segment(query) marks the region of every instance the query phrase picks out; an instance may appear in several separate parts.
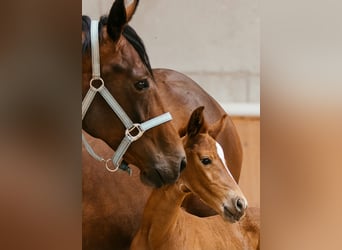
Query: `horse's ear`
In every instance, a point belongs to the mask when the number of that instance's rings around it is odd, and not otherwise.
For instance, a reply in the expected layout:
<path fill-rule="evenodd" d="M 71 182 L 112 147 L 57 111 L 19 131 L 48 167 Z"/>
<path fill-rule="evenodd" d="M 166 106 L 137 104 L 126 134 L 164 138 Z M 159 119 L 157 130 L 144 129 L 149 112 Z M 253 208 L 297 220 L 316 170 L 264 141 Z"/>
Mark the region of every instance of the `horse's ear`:
<path fill-rule="evenodd" d="M 214 138 L 215 139 L 222 130 L 224 127 L 225 123 L 228 118 L 228 116 L 229 115 L 225 114 L 220 119 L 213 124 L 209 126 L 208 132 L 210 136 Z"/>
<path fill-rule="evenodd" d="M 193 137 L 197 135 L 198 133 L 207 131 L 207 125 L 205 120 L 203 114 L 204 107 L 202 106 L 194 110 L 192 114 L 188 123 L 187 129 L 187 133 L 189 137 Z"/>
<path fill-rule="evenodd" d="M 130 21 L 134 14 L 136 10 L 139 3 L 139 0 L 125 0 L 126 12 L 126 22 L 128 23 Z"/>
<path fill-rule="evenodd" d="M 107 27 L 107 31 L 109 35 L 109 36 L 113 41 L 117 41 L 119 38 L 123 30 L 125 25 L 130 21 L 136 9 L 139 2 L 139 0 L 116 0 L 113 4 L 109 14 L 108 16 Z M 127 4 L 124 3 L 126 2 Z"/>

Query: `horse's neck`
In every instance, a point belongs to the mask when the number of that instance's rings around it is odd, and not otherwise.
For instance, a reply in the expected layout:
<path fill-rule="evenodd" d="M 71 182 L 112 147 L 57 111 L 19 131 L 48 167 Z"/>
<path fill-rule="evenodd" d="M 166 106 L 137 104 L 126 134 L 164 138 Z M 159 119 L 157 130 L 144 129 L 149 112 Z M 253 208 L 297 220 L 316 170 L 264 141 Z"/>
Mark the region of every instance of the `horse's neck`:
<path fill-rule="evenodd" d="M 173 184 L 164 187 L 153 190 L 148 200 L 144 210 L 143 221 L 141 226 L 141 230 L 146 233 L 148 233 L 150 237 L 154 237 L 149 234 L 156 232 L 158 236 L 170 233 L 177 225 L 177 221 L 182 214 L 181 204 L 188 193 L 182 192 L 179 188 L 177 184 Z"/>

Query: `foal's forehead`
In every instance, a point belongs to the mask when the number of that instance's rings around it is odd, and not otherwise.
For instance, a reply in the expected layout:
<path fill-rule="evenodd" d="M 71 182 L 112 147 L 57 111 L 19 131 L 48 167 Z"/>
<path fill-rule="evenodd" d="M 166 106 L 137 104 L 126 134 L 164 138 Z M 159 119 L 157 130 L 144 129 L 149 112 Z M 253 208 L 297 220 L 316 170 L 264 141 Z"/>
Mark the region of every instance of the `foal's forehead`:
<path fill-rule="evenodd" d="M 215 140 L 212 138 L 207 134 L 198 134 L 193 138 L 189 138 L 189 139 L 186 146 L 187 147 L 191 149 L 196 151 L 200 151 L 203 150 L 216 152 L 216 147 Z"/>

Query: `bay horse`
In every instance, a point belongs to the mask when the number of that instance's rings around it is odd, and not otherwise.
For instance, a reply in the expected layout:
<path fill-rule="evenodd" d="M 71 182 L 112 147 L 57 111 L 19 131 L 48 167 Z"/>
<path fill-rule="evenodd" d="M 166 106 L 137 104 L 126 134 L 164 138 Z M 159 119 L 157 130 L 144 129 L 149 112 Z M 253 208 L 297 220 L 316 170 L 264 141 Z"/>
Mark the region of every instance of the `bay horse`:
<path fill-rule="evenodd" d="M 155 82 L 149 60 L 141 40 L 130 26 L 126 25 L 134 14 L 138 1 L 134 1 L 126 8 L 123 0 L 116 0 L 113 5 L 108 17 L 102 17 L 97 27 L 91 32 L 97 32 L 98 27 L 99 51 L 89 51 L 96 47 L 91 36 L 90 28 L 91 24 L 90 18 L 82 16 L 82 99 L 87 98 L 90 90 L 103 88 L 104 85 L 109 93 L 121 107 L 132 124 L 139 124 L 136 129 L 141 128 L 142 123 L 165 113 L 165 108 Z M 124 156 L 124 161 L 139 166 L 142 180 L 147 184 L 159 187 L 167 183 L 172 183 L 178 178 L 180 170 L 186 164 L 184 151 L 176 128 L 172 122 L 166 122 L 145 132 L 141 138 L 130 145 Z M 112 109 L 109 102 L 97 94 L 89 106 L 82 122 L 82 126 L 89 134 L 106 142 L 111 148 L 116 149 L 127 134 L 124 123 Z M 103 78 L 94 77 L 94 73 L 97 69 L 94 57 L 98 52 L 100 63 L 99 75 Z"/>
<path fill-rule="evenodd" d="M 222 249 L 239 250 L 244 249 L 248 250 L 258 249 L 259 241 L 259 231 L 258 218 L 254 218 L 250 212 L 243 218 L 247 210 L 247 202 L 238 185 L 235 181 L 226 165 L 222 149 L 215 139 L 226 119 L 226 115 L 209 127 L 203 116 L 203 107 L 199 107 L 193 113 L 189 121 L 186 134 L 183 139 L 184 146 L 188 162 L 187 167 L 181 174 L 177 182 L 152 191 L 144 210 L 142 223 L 132 242 L 130 250 L 146 250 L 161 249 L 166 250 L 209 249 L 218 250 Z M 194 192 L 205 202 L 217 211 L 218 215 L 205 218 L 194 216 L 184 211 L 181 207 L 183 201 L 190 192 Z"/>
<path fill-rule="evenodd" d="M 137 141 L 130 146 L 123 159 L 135 168 L 132 178 L 118 171 L 114 175 L 106 172 L 102 163 L 91 158 L 86 151 L 82 148 L 83 176 L 83 199 L 82 203 L 83 209 L 83 249 L 127 249 L 139 225 L 139 218 L 151 189 L 142 183 L 155 187 L 174 182 L 178 177 L 181 168 L 185 166 L 184 158 L 185 154 L 179 135 L 192 111 L 200 105 L 206 105 L 205 118 L 208 122 L 214 122 L 226 113 L 215 100 L 190 78 L 176 71 L 168 69 L 152 69 L 143 42 L 132 27 L 128 25 L 138 5 L 138 1 L 131 1 L 131 5 L 125 6 L 123 0 L 115 0 L 108 17 L 102 16 L 99 23 L 101 71 L 107 87 L 133 121 L 141 122 L 167 111 L 171 113 L 173 120 L 148 131 Z M 97 95 L 82 123 L 82 128 L 92 136 L 87 136 L 95 149 L 105 154 L 112 153 L 118 145 L 124 133 L 124 127 L 119 120 L 101 97 Z M 226 155 L 231 155 L 226 160 L 234 178 L 238 182 L 240 175 L 242 159 L 242 150 L 239 137 L 231 119 L 227 116 L 227 121 L 216 139 L 221 144 Z M 89 81 L 92 75 L 89 34 L 90 17 L 82 16 L 82 98 L 89 87 Z M 201 216 L 216 214 L 190 193 L 184 202 L 184 206 L 189 212 Z"/>

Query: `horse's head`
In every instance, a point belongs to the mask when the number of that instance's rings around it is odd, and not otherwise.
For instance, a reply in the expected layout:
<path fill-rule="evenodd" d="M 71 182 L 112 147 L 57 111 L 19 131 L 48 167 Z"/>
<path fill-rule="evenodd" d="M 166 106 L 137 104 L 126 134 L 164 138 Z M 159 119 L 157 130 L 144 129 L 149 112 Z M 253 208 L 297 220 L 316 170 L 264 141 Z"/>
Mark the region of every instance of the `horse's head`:
<path fill-rule="evenodd" d="M 183 172 L 181 176 L 181 180 L 185 185 L 189 189 L 196 194 L 206 203 L 224 218 L 232 222 L 238 221 L 244 214 L 247 207 L 247 201 L 231 174 L 225 162 L 222 148 L 214 139 L 218 134 L 223 126 L 227 116 L 223 116 L 220 120 L 210 126 L 206 124 L 203 114 L 204 107 L 198 107 L 192 114 L 186 129 L 186 134 L 183 138 L 183 142 L 188 162 L 187 167 Z"/>
<path fill-rule="evenodd" d="M 134 123 L 140 123 L 162 114 L 166 112 L 162 104 L 147 55 L 142 41 L 131 27 L 127 24 L 132 17 L 138 4 L 138 0 L 132 1 L 127 7 L 124 0 L 115 0 L 108 17 L 102 17 L 99 23 L 100 55 L 100 71 L 105 86 Z M 179 176 L 180 170 L 185 164 L 185 153 L 179 136 L 171 121 L 155 127 L 147 131 L 141 138 L 130 145 L 124 157 L 125 161 L 139 167 L 141 171 L 141 178 L 144 183 L 159 187 L 167 183 L 173 183 Z M 116 149 L 125 135 L 125 127 L 109 106 L 100 95 L 96 95 L 83 120 L 82 127 L 90 134 L 105 141 L 111 148 Z M 83 16 L 82 21 L 82 98 L 86 95 L 92 75 L 92 66 L 90 36 L 90 18 Z"/>

